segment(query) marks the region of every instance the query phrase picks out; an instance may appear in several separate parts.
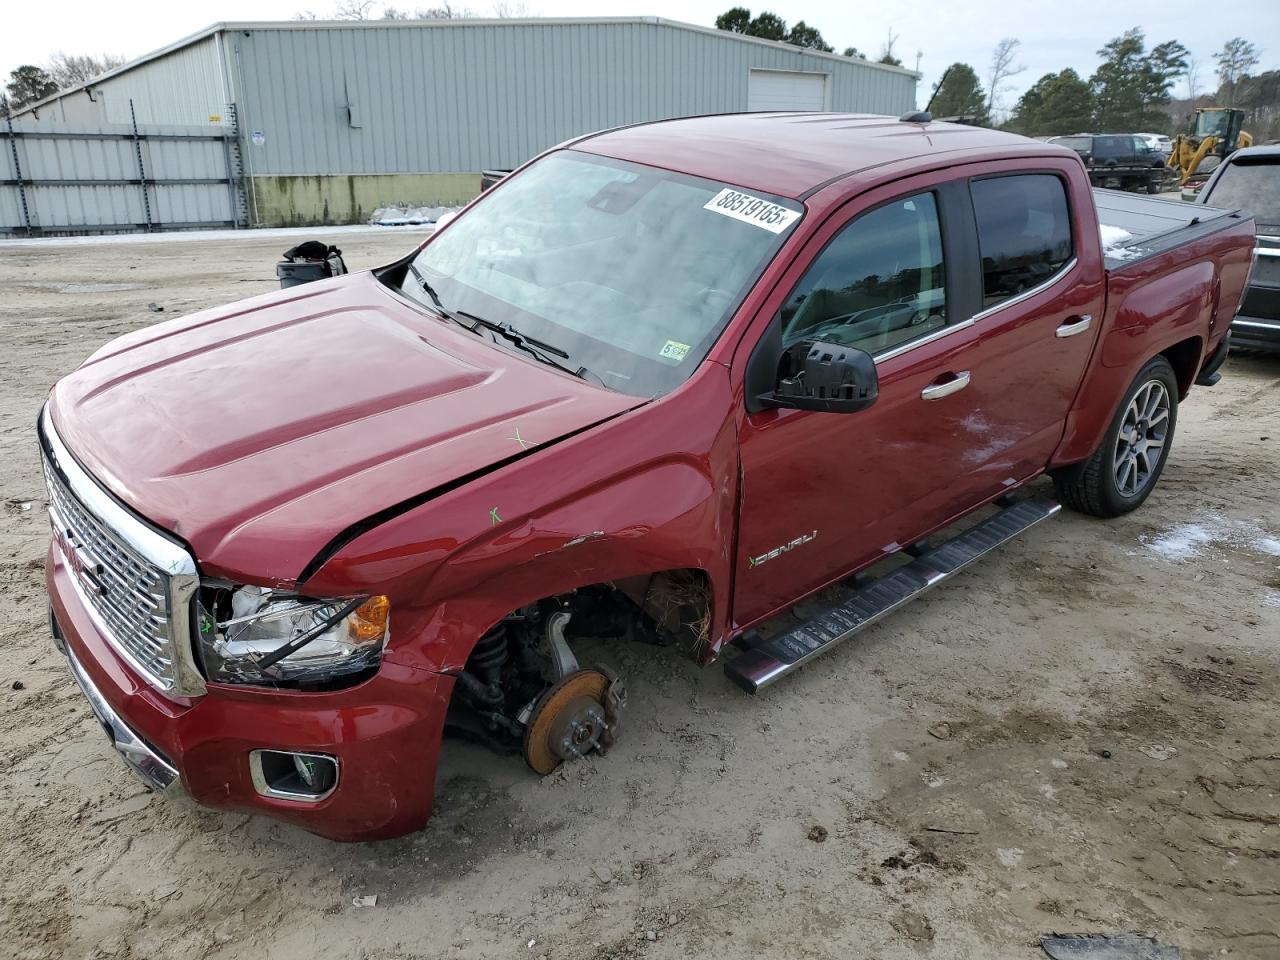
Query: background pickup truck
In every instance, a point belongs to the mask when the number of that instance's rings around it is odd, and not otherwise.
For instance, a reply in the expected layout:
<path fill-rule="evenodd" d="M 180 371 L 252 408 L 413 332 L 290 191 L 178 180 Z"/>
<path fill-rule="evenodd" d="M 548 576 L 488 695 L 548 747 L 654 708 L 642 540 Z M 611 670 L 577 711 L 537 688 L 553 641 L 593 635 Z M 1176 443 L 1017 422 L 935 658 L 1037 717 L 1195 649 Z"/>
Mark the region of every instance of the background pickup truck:
<path fill-rule="evenodd" d="M 337 840 L 385 838 L 420 828 L 430 811 L 444 727 L 524 757 L 539 774 L 614 742 L 624 713 L 625 679 L 611 666 L 623 644 L 681 644 L 701 664 L 722 658 L 729 678 L 751 692 L 778 679 L 1058 509 L 1056 500 L 1021 489 L 1047 472 L 1067 506 L 1105 517 L 1128 512 L 1149 496 L 1171 451 L 1179 405 L 1194 383 L 1213 383 L 1251 265 L 1253 223 L 1237 214 L 1093 191 L 1079 157 L 1063 148 L 973 127 L 869 116 L 750 114 L 637 125 L 565 143 L 501 181 L 408 257 L 379 270 L 333 278 L 160 324 L 109 343 L 54 387 L 39 424 L 54 532 L 47 565 L 54 637 L 123 758 L 156 788 L 180 783 L 199 803 L 275 816 Z"/>
<path fill-rule="evenodd" d="M 1141 190 L 1151 194 L 1159 193 L 1166 183 L 1172 183 L 1172 175 L 1165 162 L 1166 153 L 1151 145 L 1143 135 L 1093 135 L 1081 134 L 1052 138 L 1049 142 L 1071 149 L 1080 156 L 1094 186 L 1130 190 Z"/>

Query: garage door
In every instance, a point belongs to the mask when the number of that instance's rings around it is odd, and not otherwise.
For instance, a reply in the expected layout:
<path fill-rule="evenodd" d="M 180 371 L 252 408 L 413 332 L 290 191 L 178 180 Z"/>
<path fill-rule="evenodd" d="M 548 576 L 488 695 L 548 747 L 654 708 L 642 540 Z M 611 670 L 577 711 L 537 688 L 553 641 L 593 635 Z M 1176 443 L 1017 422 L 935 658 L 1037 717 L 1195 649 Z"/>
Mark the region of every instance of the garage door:
<path fill-rule="evenodd" d="M 748 111 L 822 111 L 827 109 L 826 92 L 827 75 L 823 74 L 764 70 L 751 70 L 749 76 Z"/>

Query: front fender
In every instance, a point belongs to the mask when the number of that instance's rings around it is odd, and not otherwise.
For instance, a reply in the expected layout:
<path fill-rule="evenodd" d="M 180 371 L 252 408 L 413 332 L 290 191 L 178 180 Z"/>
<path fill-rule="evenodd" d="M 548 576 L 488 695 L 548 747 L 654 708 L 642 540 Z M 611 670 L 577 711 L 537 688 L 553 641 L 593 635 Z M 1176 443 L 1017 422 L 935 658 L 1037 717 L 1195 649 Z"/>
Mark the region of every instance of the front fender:
<path fill-rule="evenodd" d="M 317 595 L 384 594 L 391 598 L 393 631 L 385 659 L 440 673 L 462 669 L 475 642 L 499 619 L 527 604 L 583 586 L 674 569 L 700 569 L 709 576 L 713 601 L 710 653 L 714 653 L 727 632 L 738 479 L 737 442 L 727 368 L 709 361 L 679 390 L 581 434 L 556 443 L 393 518 L 347 544 L 305 583 L 305 591 Z"/>

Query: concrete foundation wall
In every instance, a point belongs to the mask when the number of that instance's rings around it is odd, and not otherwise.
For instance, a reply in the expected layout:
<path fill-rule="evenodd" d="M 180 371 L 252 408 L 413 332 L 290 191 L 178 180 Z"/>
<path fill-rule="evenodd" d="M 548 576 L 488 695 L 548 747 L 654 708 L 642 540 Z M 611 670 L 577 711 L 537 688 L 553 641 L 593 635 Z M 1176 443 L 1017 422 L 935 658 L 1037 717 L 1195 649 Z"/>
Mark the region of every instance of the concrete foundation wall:
<path fill-rule="evenodd" d="M 425 173 L 330 175 L 275 175 L 248 177 L 250 219 L 257 226 L 300 226 L 367 222 L 375 208 L 397 204 L 452 206 L 465 203 L 480 193 L 480 177 L 478 173 Z"/>

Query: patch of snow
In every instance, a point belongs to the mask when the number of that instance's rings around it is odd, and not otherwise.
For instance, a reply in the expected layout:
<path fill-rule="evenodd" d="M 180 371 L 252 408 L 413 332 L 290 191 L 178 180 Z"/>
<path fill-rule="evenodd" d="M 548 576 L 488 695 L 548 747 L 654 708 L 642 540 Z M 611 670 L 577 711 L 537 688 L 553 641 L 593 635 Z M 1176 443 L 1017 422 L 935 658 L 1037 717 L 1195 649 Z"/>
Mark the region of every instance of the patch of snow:
<path fill-rule="evenodd" d="M 1100 238 L 1105 252 L 1112 247 L 1121 245 L 1126 241 L 1132 238 L 1132 234 L 1124 229 L 1100 223 L 1099 226 Z"/>
<path fill-rule="evenodd" d="M 1208 514 L 1199 518 L 1176 525 L 1153 538 L 1141 538 L 1145 547 L 1165 559 L 1174 562 L 1190 560 L 1213 552 L 1215 548 L 1232 548 L 1270 556 L 1280 556 L 1280 540 L 1255 521 L 1239 521 Z"/>
<path fill-rule="evenodd" d="M 1003 866 L 1011 868 L 1019 864 L 1023 857 L 1024 851 L 1020 848 L 997 848 L 996 854 L 999 861 Z"/>
<path fill-rule="evenodd" d="M 371 223 L 380 226 L 435 225 L 443 217 L 447 220 L 450 214 L 455 214 L 462 208 L 455 206 L 389 206 L 376 209 L 371 218 Z"/>
<path fill-rule="evenodd" d="M 1122 228 L 1099 223 L 1099 231 L 1104 257 L 1122 261 L 1139 258 L 1145 254 L 1145 249 L 1126 246 L 1129 241 L 1133 239 L 1133 234 Z"/>
<path fill-rule="evenodd" d="M 1206 527 L 1193 523 L 1185 523 L 1178 526 L 1147 544 L 1150 549 L 1170 559 L 1183 560 L 1194 557 L 1201 547 L 1214 541 L 1214 536 Z"/>
<path fill-rule="evenodd" d="M 259 228 L 203 230 L 37 238 L 0 238 L 0 249 L 15 247 L 31 247 L 50 248 L 95 245 L 143 244 L 194 242 L 208 242 L 232 240 L 286 239 L 301 238 L 329 241 L 338 236 L 382 232 L 385 225 L 360 224 L 352 225 L 281 228 Z M 422 233 L 422 237 L 433 231 L 427 224 L 422 231 L 406 231 L 407 235 Z"/>

